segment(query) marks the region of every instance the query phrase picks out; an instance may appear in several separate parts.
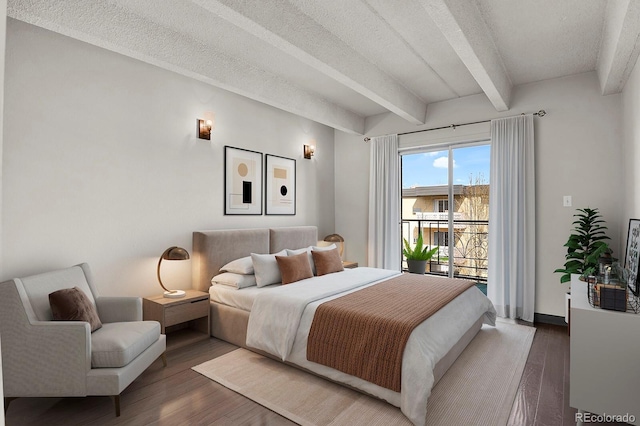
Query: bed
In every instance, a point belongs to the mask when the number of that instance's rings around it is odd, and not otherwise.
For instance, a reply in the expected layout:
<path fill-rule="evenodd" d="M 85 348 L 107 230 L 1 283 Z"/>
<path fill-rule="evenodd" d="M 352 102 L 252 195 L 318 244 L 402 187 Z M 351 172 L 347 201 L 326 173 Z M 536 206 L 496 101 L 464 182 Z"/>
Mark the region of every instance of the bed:
<path fill-rule="evenodd" d="M 253 253 L 278 253 L 285 249 L 300 249 L 317 245 L 317 228 L 309 226 L 296 227 L 201 231 L 193 232 L 193 282 L 197 289 L 210 293 L 211 335 L 215 337 L 283 361 L 381 399 L 401 408 L 402 412 L 416 425 L 424 424 L 427 400 L 431 390 L 479 331 L 483 323 L 495 325 L 495 310 L 486 297 L 475 287 L 471 287 L 415 328 L 407 340 L 402 361 L 402 379 L 400 392 L 386 388 L 326 366 L 306 360 L 307 338 L 316 311 L 320 305 L 348 293 L 357 292 L 398 276 L 398 272 L 365 268 L 347 269 L 342 272 L 312 278 L 284 286 L 272 285 L 260 288 L 254 286 L 240 289 L 218 284 L 212 285 L 211 280 L 225 264 Z M 311 287 L 305 282 L 322 283 L 322 285 L 339 286 L 349 282 L 348 288 L 307 298 L 306 293 Z M 298 291 L 305 293 L 300 306 L 288 308 L 286 298 Z"/>

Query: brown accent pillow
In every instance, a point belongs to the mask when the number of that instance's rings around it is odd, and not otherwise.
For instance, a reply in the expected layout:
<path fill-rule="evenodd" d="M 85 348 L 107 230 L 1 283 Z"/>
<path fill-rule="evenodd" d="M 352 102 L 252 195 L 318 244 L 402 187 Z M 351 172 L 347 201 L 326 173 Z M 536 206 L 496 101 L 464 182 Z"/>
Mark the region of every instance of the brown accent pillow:
<path fill-rule="evenodd" d="M 282 284 L 289 284 L 304 279 L 314 277 L 309 261 L 308 254 L 305 252 L 300 254 L 291 256 L 275 256 L 282 278 Z"/>
<path fill-rule="evenodd" d="M 317 275 L 319 276 L 331 273 L 343 271 L 344 269 L 339 253 L 339 251 L 337 248 L 332 250 L 320 251 L 312 250 L 312 254 L 313 258 L 316 268 Z"/>
<path fill-rule="evenodd" d="M 90 323 L 91 333 L 103 326 L 98 316 L 96 308 L 86 294 L 77 287 L 54 291 L 49 294 L 49 301 L 52 313 L 53 320 L 66 321 L 82 321 Z"/>

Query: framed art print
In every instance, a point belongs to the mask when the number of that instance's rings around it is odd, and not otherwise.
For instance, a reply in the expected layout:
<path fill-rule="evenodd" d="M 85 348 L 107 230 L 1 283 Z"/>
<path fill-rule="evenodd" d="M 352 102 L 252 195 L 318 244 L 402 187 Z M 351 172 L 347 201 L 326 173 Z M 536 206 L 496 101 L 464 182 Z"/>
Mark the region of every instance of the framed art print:
<path fill-rule="evenodd" d="M 630 219 L 627 240 L 625 256 L 624 267 L 629 270 L 628 287 L 631 292 L 636 296 L 640 296 L 640 289 L 638 273 L 638 268 L 640 259 L 640 219 Z"/>
<path fill-rule="evenodd" d="M 262 215 L 262 163 L 263 153 L 226 146 L 225 147 L 225 159 L 224 166 L 225 170 L 224 193 L 224 215 Z"/>
<path fill-rule="evenodd" d="M 292 159 L 266 154 L 266 170 L 265 174 L 266 178 L 265 191 L 265 211 L 267 215 L 296 215 L 296 161 Z"/>

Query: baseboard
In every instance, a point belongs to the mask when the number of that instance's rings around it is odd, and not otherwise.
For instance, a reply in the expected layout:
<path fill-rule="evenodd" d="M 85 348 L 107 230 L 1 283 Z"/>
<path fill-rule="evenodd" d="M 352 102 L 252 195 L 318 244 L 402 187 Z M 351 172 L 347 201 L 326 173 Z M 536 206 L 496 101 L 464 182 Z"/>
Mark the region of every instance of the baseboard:
<path fill-rule="evenodd" d="M 534 323 L 541 323 L 557 325 L 563 326 L 567 326 L 564 316 L 560 316 L 544 314 L 536 313 L 534 315 Z"/>

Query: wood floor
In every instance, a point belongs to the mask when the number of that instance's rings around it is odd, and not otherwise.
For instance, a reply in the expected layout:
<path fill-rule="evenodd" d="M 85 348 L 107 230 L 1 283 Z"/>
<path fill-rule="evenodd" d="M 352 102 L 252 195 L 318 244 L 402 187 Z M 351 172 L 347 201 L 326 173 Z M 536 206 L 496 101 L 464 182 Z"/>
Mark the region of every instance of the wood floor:
<path fill-rule="evenodd" d="M 45 425 L 283 425 L 295 424 L 246 398 L 192 371 L 191 367 L 235 349 L 234 345 L 212 338 L 168 354 L 168 366 L 164 368 L 161 361 L 157 361 L 124 391 L 121 397 L 121 417 L 115 418 L 112 400 L 108 397 L 66 398 L 20 398 L 12 401 L 6 414 L 6 426 Z M 574 425 L 574 410 L 569 407 L 569 338 L 565 327 L 543 324 L 539 324 L 537 330 L 511 414 L 509 425 Z"/>

